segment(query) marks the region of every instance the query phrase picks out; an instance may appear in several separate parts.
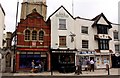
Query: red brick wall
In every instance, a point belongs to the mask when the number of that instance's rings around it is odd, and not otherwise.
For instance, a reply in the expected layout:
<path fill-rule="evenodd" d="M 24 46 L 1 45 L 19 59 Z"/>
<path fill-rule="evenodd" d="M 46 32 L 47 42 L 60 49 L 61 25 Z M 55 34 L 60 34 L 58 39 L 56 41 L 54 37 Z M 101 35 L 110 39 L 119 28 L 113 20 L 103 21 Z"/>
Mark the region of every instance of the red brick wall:
<path fill-rule="evenodd" d="M 43 18 L 42 19 L 42 15 L 41 17 L 38 13 L 32 13 L 29 17 L 24 20 L 23 20 L 18 24 L 17 31 L 17 45 L 26 46 L 32 46 L 32 40 L 28 41 L 25 41 L 24 38 L 24 32 L 26 29 L 30 29 L 30 31 L 34 30 L 34 29 L 39 32 L 41 29 L 46 32 L 45 33 L 43 44 L 39 44 L 41 43 L 38 41 L 36 41 L 36 47 L 39 46 L 50 46 L 50 26 L 47 26 L 47 25 Z M 40 17 L 38 18 L 31 18 L 32 16 L 35 17 Z"/>

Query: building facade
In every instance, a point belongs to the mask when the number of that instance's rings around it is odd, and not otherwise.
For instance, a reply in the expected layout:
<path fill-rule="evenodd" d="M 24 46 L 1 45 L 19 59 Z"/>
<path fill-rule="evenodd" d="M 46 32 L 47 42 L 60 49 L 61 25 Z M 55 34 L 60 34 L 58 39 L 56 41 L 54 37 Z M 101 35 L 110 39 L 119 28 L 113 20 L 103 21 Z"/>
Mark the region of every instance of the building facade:
<path fill-rule="evenodd" d="M 0 48 L 3 48 L 3 36 L 5 28 L 5 23 L 4 25 L 5 17 L 5 12 L 1 4 L 0 5 L 0 20 L 1 18 L 0 23 Z"/>
<path fill-rule="evenodd" d="M 51 70 L 58 70 L 60 72 L 72 72 L 74 71 L 75 61 L 75 54 L 77 51 L 75 47 L 75 36 L 74 31 L 75 33 L 74 26 L 74 19 L 72 15 L 62 6 L 60 7 L 49 17 L 47 21 L 51 22 L 50 23 L 51 29 L 51 55 L 52 59 L 51 57 L 52 63 L 50 64 L 54 67 L 52 67 L 53 69 Z"/>
<path fill-rule="evenodd" d="M 55 59 L 55 64 L 53 61 L 52 63 L 54 70 L 58 70 L 63 71 L 65 67 L 64 64 L 69 67 L 71 62 L 72 63 L 71 66 L 76 66 L 79 62 L 80 60 L 82 63 L 82 67 L 83 67 L 87 64 L 85 60 L 89 60 L 89 62 L 92 58 L 95 62 L 95 68 L 106 68 L 106 64 L 109 64 L 110 67 L 112 67 L 112 61 L 111 56 L 116 53 L 115 48 L 115 44 L 119 42 L 117 41 L 115 41 L 114 38 L 115 35 L 114 32 L 118 32 L 118 25 L 113 24 L 107 20 L 107 19 L 103 13 L 99 14 L 99 15 L 92 19 L 88 19 L 77 17 L 73 18 L 73 16 L 62 6 L 61 5 L 48 19 L 49 22 L 50 20 L 51 32 L 51 45 L 52 59 L 50 60 L 54 61 Z M 70 61 L 73 60 L 75 61 Z M 68 60 L 69 58 L 69 62 Z"/>
<path fill-rule="evenodd" d="M 42 15 L 44 18 L 45 21 L 46 17 L 47 9 L 46 0 L 23 0 L 21 10 L 21 15 L 20 19 L 25 19 L 28 14 L 30 14 L 33 9 L 36 9 L 38 13 Z"/>
<path fill-rule="evenodd" d="M 110 66 L 111 67 L 112 67 L 112 63 L 111 56 L 113 54 L 115 54 L 115 43 L 118 43 L 118 41 L 114 41 L 114 33 L 115 31 L 118 32 L 118 25 L 114 25 L 110 22 L 107 19 L 102 12 L 101 14 L 100 14 L 94 18 L 90 20 L 91 19 L 78 18 L 77 16 L 75 25 L 76 29 L 76 35 L 77 33 L 76 40 L 77 41 L 76 44 L 79 54 L 78 52 L 79 59 L 81 56 L 83 61 L 87 59 L 92 60 L 90 59 L 94 59 L 95 61 L 95 67 L 98 68 L 106 68 L 106 66 L 107 62 Z M 86 64 L 85 62 L 82 64 Z"/>
<path fill-rule="evenodd" d="M 44 64 L 44 69 L 45 71 L 49 71 L 50 69 L 50 55 L 49 51 L 50 41 L 50 28 L 46 23 L 44 20 L 43 16 L 40 15 L 36 10 L 35 8 L 31 13 L 32 14 L 27 15 L 27 18 L 23 20 L 20 21 L 20 23 L 18 23 L 17 30 L 17 44 L 16 61 L 16 69 L 17 71 L 22 70 L 31 69 L 31 65 L 32 59 L 33 61 L 34 59 L 36 66 L 38 61 L 40 63 L 43 62 Z"/>
<path fill-rule="evenodd" d="M 116 49 L 115 47 L 116 52 L 114 56 L 113 57 L 113 67 L 119 67 L 120 69 L 120 60 L 119 62 L 120 56 L 120 32 L 116 32 L 116 33 L 118 36 L 117 35 L 118 39 L 117 38 L 118 43 L 115 45 Z M 120 31 L 120 0 L 118 3 L 118 31 Z M 116 42 L 116 39 L 115 40 Z"/>

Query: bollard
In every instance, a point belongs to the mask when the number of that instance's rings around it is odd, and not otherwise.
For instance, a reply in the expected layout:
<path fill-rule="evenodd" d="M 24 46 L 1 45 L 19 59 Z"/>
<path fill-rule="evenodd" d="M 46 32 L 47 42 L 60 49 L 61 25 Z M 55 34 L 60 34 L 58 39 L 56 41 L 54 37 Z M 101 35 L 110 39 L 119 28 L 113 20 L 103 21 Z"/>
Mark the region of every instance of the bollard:
<path fill-rule="evenodd" d="M 106 70 L 108 71 L 108 75 L 110 75 L 109 66 L 110 65 L 106 64 Z"/>

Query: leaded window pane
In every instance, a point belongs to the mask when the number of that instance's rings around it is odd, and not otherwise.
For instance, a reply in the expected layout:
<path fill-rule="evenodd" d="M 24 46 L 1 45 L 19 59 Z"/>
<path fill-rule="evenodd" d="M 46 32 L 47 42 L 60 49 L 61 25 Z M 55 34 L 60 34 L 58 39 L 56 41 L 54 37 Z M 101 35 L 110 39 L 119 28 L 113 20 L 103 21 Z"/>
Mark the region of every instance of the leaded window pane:
<path fill-rule="evenodd" d="M 33 31 L 32 34 L 32 40 L 37 40 L 37 31 Z"/>

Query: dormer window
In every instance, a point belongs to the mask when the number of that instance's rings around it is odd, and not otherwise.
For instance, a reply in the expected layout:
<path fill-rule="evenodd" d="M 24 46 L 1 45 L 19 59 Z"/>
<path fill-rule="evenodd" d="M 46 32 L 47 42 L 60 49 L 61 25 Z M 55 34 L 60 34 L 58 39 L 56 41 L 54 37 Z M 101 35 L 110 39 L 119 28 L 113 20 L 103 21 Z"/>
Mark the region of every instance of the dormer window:
<path fill-rule="evenodd" d="M 104 25 L 98 25 L 97 28 L 98 34 L 108 34 L 108 26 Z"/>

